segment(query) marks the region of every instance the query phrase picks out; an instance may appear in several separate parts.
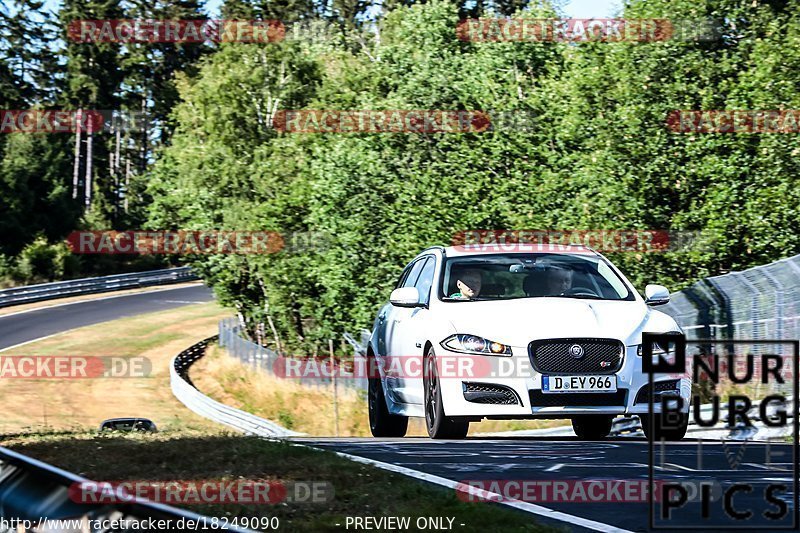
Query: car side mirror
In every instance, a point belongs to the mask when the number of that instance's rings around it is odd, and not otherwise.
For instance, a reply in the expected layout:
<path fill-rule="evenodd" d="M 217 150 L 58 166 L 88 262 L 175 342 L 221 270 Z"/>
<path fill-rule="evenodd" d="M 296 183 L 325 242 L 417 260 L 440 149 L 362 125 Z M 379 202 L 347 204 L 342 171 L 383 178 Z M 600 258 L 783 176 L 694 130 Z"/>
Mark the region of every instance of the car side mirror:
<path fill-rule="evenodd" d="M 400 307 L 407 307 L 412 308 L 421 306 L 419 292 L 416 287 L 403 287 L 393 290 L 390 296 L 390 303 L 395 306 Z"/>
<path fill-rule="evenodd" d="M 666 304 L 670 301 L 670 294 L 668 289 L 662 285 L 652 284 L 648 284 L 645 289 L 645 302 L 647 305 L 654 306 Z"/>

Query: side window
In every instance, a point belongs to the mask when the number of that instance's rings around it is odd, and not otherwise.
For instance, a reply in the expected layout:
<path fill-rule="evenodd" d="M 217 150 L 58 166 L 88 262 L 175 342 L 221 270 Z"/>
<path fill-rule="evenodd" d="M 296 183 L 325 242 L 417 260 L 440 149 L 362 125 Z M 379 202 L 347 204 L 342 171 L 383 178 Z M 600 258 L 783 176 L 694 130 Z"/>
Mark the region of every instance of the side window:
<path fill-rule="evenodd" d="M 605 262 L 598 262 L 597 268 L 598 272 L 606 283 L 600 283 L 605 293 L 607 285 L 610 285 L 618 298 L 625 298 L 628 294 L 628 290 L 624 284 Z"/>
<path fill-rule="evenodd" d="M 430 300 L 430 293 L 434 278 L 435 258 L 429 257 L 421 271 L 419 278 L 415 286 L 417 287 L 420 295 L 420 301 L 423 303 L 428 304 Z"/>
<path fill-rule="evenodd" d="M 405 281 L 408 277 L 409 273 L 411 269 L 411 265 L 410 265 L 405 268 L 401 274 L 395 287 L 395 289 L 403 287 Z"/>
<path fill-rule="evenodd" d="M 404 280 L 401 287 L 414 287 L 424 264 L 426 262 L 426 258 L 421 258 L 415 262 L 412 266 L 408 275 Z"/>

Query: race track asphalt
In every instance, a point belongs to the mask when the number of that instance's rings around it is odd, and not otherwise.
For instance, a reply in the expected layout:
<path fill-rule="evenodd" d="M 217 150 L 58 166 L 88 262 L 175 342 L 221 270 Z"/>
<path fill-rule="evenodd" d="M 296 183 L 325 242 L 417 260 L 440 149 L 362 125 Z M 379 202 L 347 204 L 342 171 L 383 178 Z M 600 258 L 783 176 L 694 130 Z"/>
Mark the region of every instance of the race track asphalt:
<path fill-rule="evenodd" d="M 94 299 L 64 304 L 59 304 L 56 299 L 44 308 L 0 316 L 0 350 L 72 329 L 125 317 L 165 310 L 191 304 L 213 301 L 213 295 L 210 289 L 202 285 L 193 286 L 115 296 L 111 293 Z"/>
<path fill-rule="evenodd" d="M 739 442 L 724 443 L 686 439 L 678 443 L 667 443 L 662 453 L 659 444 L 653 443 L 654 481 L 686 483 L 689 502 L 672 512 L 669 520 L 660 519 L 662 508 L 659 500 L 653 503 L 655 529 L 650 527 L 650 504 L 640 491 L 630 493 L 632 501 L 592 501 L 592 496 L 601 497 L 604 493 L 617 500 L 619 496 L 607 488 L 588 490 L 585 498 L 568 484 L 570 501 L 537 501 L 539 488 L 526 501 L 553 510 L 596 522 L 596 526 L 587 528 L 579 524 L 542 518 L 543 522 L 577 531 L 595 530 L 610 531 L 702 530 L 731 531 L 744 526 L 753 531 L 770 531 L 792 525 L 797 516 L 794 500 L 793 445 L 747 442 L 742 448 Z M 389 439 L 330 439 L 298 438 L 292 439 L 314 446 L 408 468 L 458 482 L 483 481 L 481 488 L 492 490 L 491 480 L 498 480 L 507 496 L 519 495 L 508 482 L 538 482 L 540 488 L 548 481 L 551 492 L 557 481 L 597 480 L 630 481 L 633 487 L 646 486 L 649 474 L 650 448 L 647 439 L 633 437 L 584 442 L 574 438 L 521 437 L 495 438 L 469 438 L 459 441 L 434 441 L 423 438 Z M 772 522 L 761 516 L 764 511 L 775 511 L 779 507 L 765 501 L 763 493 L 768 484 L 784 484 L 788 490 L 774 494 L 786 503 L 787 513 L 783 520 Z M 734 511 L 750 510 L 754 515 L 748 520 L 735 520 L 725 515 L 723 491 L 736 483 L 752 485 L 752 493 L 738 492 L 732 496 Z M 709 519 L 702 519 L 699 498 L 692 504 L 691 491 L 703 481 L 711 488 Z M 619 487 L 624 500 L 624 484 Z"/>

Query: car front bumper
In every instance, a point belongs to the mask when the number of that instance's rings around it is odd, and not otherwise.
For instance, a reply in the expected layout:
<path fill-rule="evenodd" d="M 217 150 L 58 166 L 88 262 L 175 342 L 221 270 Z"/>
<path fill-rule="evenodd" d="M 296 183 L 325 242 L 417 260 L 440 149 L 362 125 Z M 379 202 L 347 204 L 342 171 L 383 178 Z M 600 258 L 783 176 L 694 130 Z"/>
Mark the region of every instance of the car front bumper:
<path fill-rule="evenodd" d="M 649 412 L 649 400 L 645 394 L 649 388 L 649 377 L 642 372 L 641 357 L 636 355 L 635 348 L 628 347 L 621 369 L 611 376 L 616 380 L 617 392 L 542 393 L 542 375 L 533 370 L 523 349 L 515 349 L 514 355 L 502 362 L 510 370 L 490 372 L 485 375 L 461 376 L 457 379 L 441 379 L 440 383 L 446 415 L 479 418 L 568 418 L 574 415 L 587 414 L 644 414 Z M 691 388 L 690 380 L 686 376 L 658 374 L 654 376 L 654 383 L 674 382 L 676 390 L 683 400 L 683 411 L 687 412 Z M 657 387 L 653 408 L 655 412 L 660 412 L 659 387 Z M 494 358 L 493 367 L 503 366 L 498 358 Z"/>

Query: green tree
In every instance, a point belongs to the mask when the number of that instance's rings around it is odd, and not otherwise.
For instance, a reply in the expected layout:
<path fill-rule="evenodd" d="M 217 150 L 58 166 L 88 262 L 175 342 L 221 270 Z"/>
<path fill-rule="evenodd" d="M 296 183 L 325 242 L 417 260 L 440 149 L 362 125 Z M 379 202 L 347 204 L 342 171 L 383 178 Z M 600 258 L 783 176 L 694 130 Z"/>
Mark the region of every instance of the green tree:
<path fill-rule="evenodd" d="M 195 262 L 226 302 L 234 304 L 252 327 L 272 316 L 282 338 L 289 343 L 315 342 L 370 325 L 377 306 L 384 301 L 404 264 L 426 245 L 449 244 L 457 232 L 473 229 L 623 230 L 644 229 L 702 232 L 705 246 L 666 253 L 610 253 L 638 287 L 657 280 L 677 288 L 699 277 L 770 261 L 799 251 L 796 228 L 799 141 L 792 135 L 678 134 L 668 129 L 669 112 L 682 109 L 795 109 L 800 27 L 798 1 L 746 4 L 730 0 L 628 2 L 627 18 L 665 18 L 677 21 L 721 19 L 719 37 L 713 40 L 673 39 L 663 42 L 578 43 L 461 42 L 454 31 L 462 12 L 458 4 L 441 0 L 410 6 L 395 5 L 382 22 L 379 39 L 368 40 L 343 17 L 343 40 L 296 40 L 278 45 L 224 46 L 202 66 L 196 78 L 182 80 L 173 143 L 162 152 L 150 178 L 150 223 L 155 227 L 273 230 L 289 237 L 303 231 L 321 237 L 320 247 L 310 252 L 197 258 Z M 492 116 L 494 130 L 482 133 L 442 134 L 279 134 L 268 127 L 276 109 L 485 110 Z M 556 16 L 550 6 L 530 6 L 519 16 L 537 18 Z M 519 8 L 480 4 L 490 13 Z"/>

